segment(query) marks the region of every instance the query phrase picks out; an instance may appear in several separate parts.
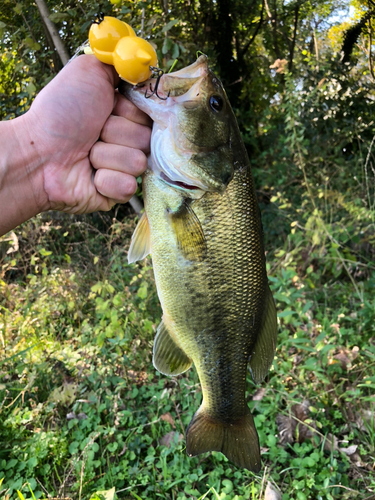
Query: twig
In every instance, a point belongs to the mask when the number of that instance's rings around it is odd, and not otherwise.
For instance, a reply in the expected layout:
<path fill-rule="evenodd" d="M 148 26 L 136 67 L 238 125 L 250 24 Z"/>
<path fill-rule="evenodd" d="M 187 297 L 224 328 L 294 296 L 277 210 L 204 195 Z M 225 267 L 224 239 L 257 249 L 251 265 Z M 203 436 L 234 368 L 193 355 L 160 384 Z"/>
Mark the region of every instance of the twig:
<path fill-rule="evenodd" d="M 139 198 L 135 195 L 129 200 L 129 203 L 135 212 L 139 215 L 141 214 L 141 212 L 143 209 L 144 208 L 142 203 Z"/>
<path fill-rule="evenodd" d="M 87 444 L 82 452 L 79 457 L 75 461 L 73 458 L 73 463 L 64 480 L 61 485 L 59 489 L 59 495 L 60 495 L 64 487 L 67 480 L 70 476 L 72 472 L 74 469 L 75 463 L 78 462 L 79 459 L 82 458 L 88 446 L 90 446 L 97 438 L 100 434 L 100 431 L 93 436 Z"/>
<path fill-rule="evenodd" d="M 37 481 L 45 492 L 47 494 L 48 498 L 51 498 L 51 496 L 41 482 L 37 477 L 36 479 Z"/>
<path fill-rule="evenodd" d="M 242 58 L 253 42 L 256 37 L 263 22 L 263 16 L 265 5 L 266 0 L 263 0 L 262 5 L 259 23 L 258 23 L 254 33 L 253 34 L 253 35 L 242 50 L 241 53 Z"/>
<path fill-rule="evenodd" d="M 356 490 L 354 490 L 348 487 L 341 485 L 330 485 L 325 488 L 325 489 L 339 487 L 337 488 L 342 488 L 347 490 L 350 491 L 357 493 L 360 493 Z"/>
<path fill-rule="evenodd" d="M 116 491 L 116 495 L 117 494 L 121 492 L 125 492 L 124 491 L 140 486 L 144 486 L 141 484 L 136 484 L 138 485 L 133 485 L 123 489 Z"/>
<path fill-rule="evenodd" d="M 177 415 L 178 415 L 178 417 L 184 436 L 185 434 L 185 429 L 181 419 L 180 414 L 178 410 L 178 408 L 175 401 L 173 399 L 173 401 Z"/>
<path fill-rule="evenodd" d="M 267 467 L 266 465 L 264 471 L 261 485 L 261 489 L 260 493 L 259 498 L 262 498 L 262 496 L 264 488 L 266 474 L 267 468 Z"/>
<path fill-rule="evenodd" d="M 143 424 L 139 426 L 128 429 L 126 429 L 130 431 L 140 429 L 146 427 L 146 426 L 150 426 L 156 423 L 160 422 L 160 418 L 158 418 L 158 419 L 146 424 Z"/>
<path fill-rule="evenodd" d="M 372 208 L 371 203 L 370 197 L 370 193 L 368 179 L 368 173 L 367 168 L 369 163 L 372 147 L 374 143 L 375 139 L 375 136 L 374 136 L 371 141 L 366 159 L 364 168 L 365 168 L 366 189 L 367 193 L 368 201 L 370 210 Z"/>

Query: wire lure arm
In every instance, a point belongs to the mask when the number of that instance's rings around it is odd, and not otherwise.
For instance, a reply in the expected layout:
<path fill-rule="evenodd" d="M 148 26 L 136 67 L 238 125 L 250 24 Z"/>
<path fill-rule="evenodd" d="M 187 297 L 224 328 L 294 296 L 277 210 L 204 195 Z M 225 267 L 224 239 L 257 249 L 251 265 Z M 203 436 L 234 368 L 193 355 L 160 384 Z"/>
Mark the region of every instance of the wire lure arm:
<path fill-rule="evenodd" d="M 168 93 L 167 97 L 160 97 L 157 92 L 161 77 L 163 76 L 164 72 L 164 71 L 159 68 L 158 68 L 151 66 L 150 67 L 154 77 L 155 75 L 157 78 L 154 88 L 154 90 L 152 87 L 150 82 L 150 86 L 151 94 L 148 94 L 148 89 L 146 89 L 145 96 L 145 98 L 149 98 L 153 96 L 154 95 L 160 99 L 163 100 L 167 100 L 170 94 L 170 90 Z"/>

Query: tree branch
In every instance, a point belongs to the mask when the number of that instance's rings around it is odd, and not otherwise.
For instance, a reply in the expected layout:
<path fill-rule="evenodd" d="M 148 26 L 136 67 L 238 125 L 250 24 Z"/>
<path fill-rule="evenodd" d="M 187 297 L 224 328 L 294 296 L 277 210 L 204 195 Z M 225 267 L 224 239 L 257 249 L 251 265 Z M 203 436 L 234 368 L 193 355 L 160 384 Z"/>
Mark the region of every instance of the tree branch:
<path fill-rule="evenodd" d="M 297 31 L 299 14 L 300 6 L 296 4 L 295 10 L 294 27 L 292 43 L 291 47 L 289 63 L 288 68 L 289 72 L 292 72 L 293 65 L 294 51 L 296 43 Z"/>
<path fill-rule="evenodd" d="M 263 16 L 265 5 L 265 0 L 262 1 L 262 6 L 259 23 L 258 24 L 254 33 L 251 39 L 250 39 L 242 50 L 241 53 L 241 57 L 243 57 L 253 42 L 258 33 L 261 26 L 263 22 Z"/>
<path fill-rule="evenodd" d="M 371 49 L 372 43 L 372 28 L 371 19 L 369 19 L 369 56 L 368 54 L 369 60 L 369 66 L 370 72 L 374 81 L 375 81 L 375 77 L 374 72 L 372 57 Z"/>

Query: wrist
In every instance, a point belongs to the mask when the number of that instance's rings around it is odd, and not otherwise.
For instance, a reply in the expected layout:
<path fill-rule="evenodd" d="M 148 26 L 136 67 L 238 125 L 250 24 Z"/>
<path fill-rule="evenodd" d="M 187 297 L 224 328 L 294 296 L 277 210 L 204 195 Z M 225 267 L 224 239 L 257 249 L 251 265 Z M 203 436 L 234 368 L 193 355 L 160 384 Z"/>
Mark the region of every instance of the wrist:
<path fill-rule="evenodd" d="M 0 122 L 0 231 L 0 236 L 25 221 L 39 213 L 49 209 L 48 198 L 44 190 L 43 168 L 45 161 L 39 151 L 32 137 L 32 128 L 28 125 L 27 114 L 13 120 Z"/>

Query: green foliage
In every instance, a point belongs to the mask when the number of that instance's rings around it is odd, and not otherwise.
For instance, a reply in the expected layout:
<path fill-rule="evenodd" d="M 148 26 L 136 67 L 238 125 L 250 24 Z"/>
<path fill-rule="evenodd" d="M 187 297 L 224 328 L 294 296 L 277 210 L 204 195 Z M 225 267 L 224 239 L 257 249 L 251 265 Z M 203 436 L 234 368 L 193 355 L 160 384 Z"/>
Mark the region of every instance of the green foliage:
<path fill-rule="evenodd" d="M 101 234 L 107 243 L 100 251 L 94 238 L 88 237 L 89 253 L 71 254 L 69 261 L 48 249 L 51 236 L 57 251 L 65 254 L 65 241 L 56 242 L 53 226 L 64 234 L 72 224 L 69 216 L 50 223 L 50 230 L 45 233 L 43 221 L 25 224 L 18 233 L 30 232 L 44 245 L 31 256 L 27 279 L 14 271 L 20 250 L 5 255 L 2 261 L 6 279 L 2 281 L 2 319 L 1 340 L 6 347 L 0 363 L 0 437 L 0 475 L 4 477 L 3 494 L 12 499 L 19 494 L 30 499 L 30 488 L 36 498 L 46 498 L 46 493 L 74 498 L 111 498 L 113 489 L 125 498 L 201 498 L 234 500 L 256 498 L 264 492 L 264 478 L 235 468 L 218 452 L 204 457 L 188 458 L 181 438 L 201 398 L 197 376 L 194 370 L 173 379 L 163 377 L 153 369 L 151 360 L 152 340 L 161 314 L 149 263 L 129 266 L 125 263 L 124 240 L 113 236 L 117 232 L 125 235 L 130 223 L 117 221 Z M 368 418 L 360 428 L 355 423 L 363 412 L 373 415 L 372 400 L 374 380 L 374 303 L 371 296 L 375 281 L 373 271 L 359 284 L 364 301 L 354 292 L 352 280 L 337 280 L 333 265 L 300 267 L 298 253 L 288 256 L 280 249 L 269 265 L 274 267 L 270 281 L 279 312 L 280 331 L 277 355 L 263 389 L 263 397 L 248 400 L 258 429 L 268 478 L 280 486 L 284 499 L 314 499 L 351 498 L 350 490 L 362 492 L 375 486 L 371 473 L 366 473 L 364 482 L 352 479 L 354 465 L 341 449 L 360 442 L 358 460 L 364 468 L 375 452 L 373 424 Z M 277 419 L 280 414 L 287 418 L 293 415 L 293 407 L 308 399 L 310 416 L 296 429 L 296 440 L 287 446 L 281 446 Z M 306 231 L 301 235 L 297 224 L 288 238 L 290 248 L 311 245 L 315 233 Z M 331 448 L 323 443 L 334 436 L 345 444 Z M 299 438 L 307 425 L 311 432 L 307 439 Z M 249 378 L 250 396 L 257 390 Z M 340 353 L 346 353 L 348 360 L 343 362 Z"/>

